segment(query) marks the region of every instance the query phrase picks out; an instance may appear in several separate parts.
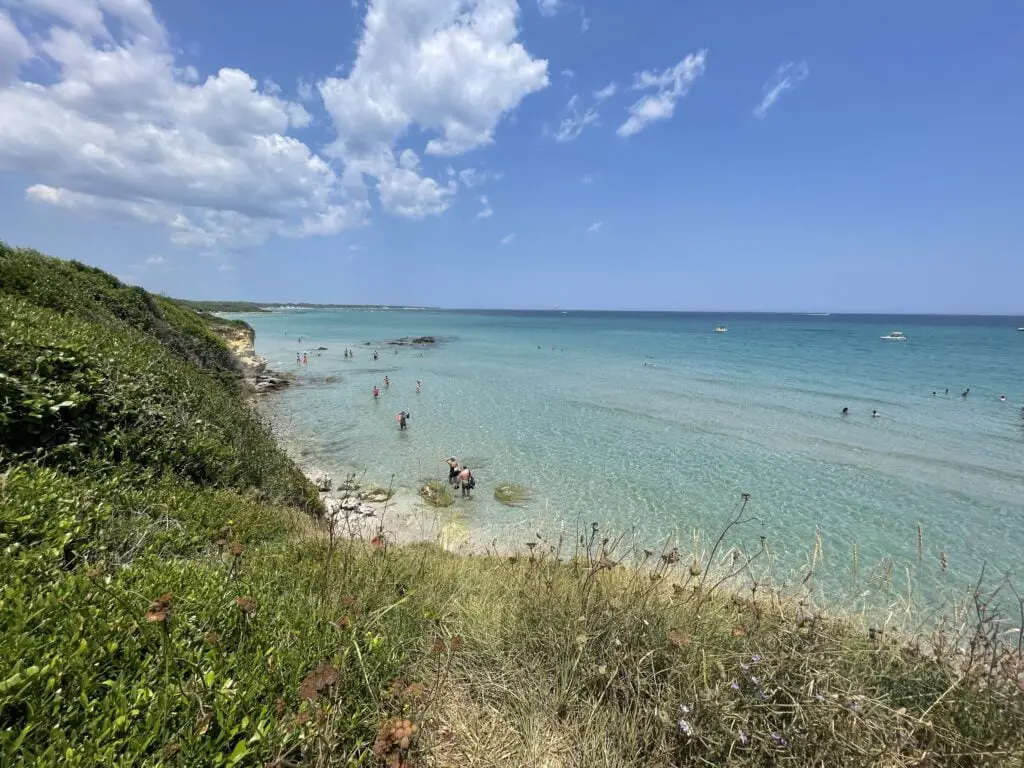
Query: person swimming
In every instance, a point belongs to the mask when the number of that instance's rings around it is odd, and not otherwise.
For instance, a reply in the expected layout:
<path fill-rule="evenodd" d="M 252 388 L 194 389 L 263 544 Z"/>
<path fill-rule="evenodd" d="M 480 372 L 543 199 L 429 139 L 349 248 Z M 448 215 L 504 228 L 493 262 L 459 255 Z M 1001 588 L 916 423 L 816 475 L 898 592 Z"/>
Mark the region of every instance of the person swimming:
<path fill-rule="evenodd" d="M 420 393 L 422 388 L 420 380 L 417 380 L 415 390 L 418 395 Z"/>
<path fill-rule="evenodd" d="M 385 388 L 389 388 L 391 383 L 389 378 L 386 374 L 383 381 Z"/>
<path fill-rule="evenodd" d="M 876 410 L 873 410 L 872 413 L 872 417 L 874 418 L 878 418 L 880 417 L 880 413 Z"/>
<path fill-rule="evenodd" d="M 1000 394 L 999 399 L 1002 402 L 1006 402 L 1006 398 L 1005 395 Z"/>
<path fill-rule="evenodd" d="M 850 412 L 848 407 L 843 407 L 841 414 L 843 416 L 848 416 Z"/>

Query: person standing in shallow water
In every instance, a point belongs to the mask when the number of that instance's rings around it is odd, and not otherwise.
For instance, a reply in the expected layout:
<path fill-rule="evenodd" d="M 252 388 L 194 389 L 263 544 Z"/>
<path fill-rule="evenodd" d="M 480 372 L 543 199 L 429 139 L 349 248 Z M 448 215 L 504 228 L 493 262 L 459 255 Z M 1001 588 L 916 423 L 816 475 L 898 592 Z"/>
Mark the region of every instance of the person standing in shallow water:
<path fill-rule="evenodd" d="M 409 414 L 403 410 L 399 412 L 398 416 L 396 417 L 399 424 L 400 430 L 405 430 L 407 427 L 407 419 L 409 418 Z"/>
<path fill-rule="evenodd" d="M 842 417 L 843 416 L 848 416 L 849 414 L 849 409 L 848 407 L 844 407 L 841 412 Z"/>
<path fill-rule="evenodd" d="M 475 480 L 470 469 L 468 467 L 464 467 L 458 475 L 458 480 L 461 487 L 463 498 L 471 498 L 471 492 L 475 486 Z"/>
<path fill-rule="evenodd" d="M 374 384 L 373 391 L 373 397 L 376 401 L 377 400 L 379 396 L 379 391 L 378 387 Z"/>
<path fill-rule="evenodd" d="M 456 487 L 458 482 L 458 477 L 461 470 L 457 460 L 453 457 L 450 457 L 446 462 L 449 468 L 448 480 L 450 487 Z"/>

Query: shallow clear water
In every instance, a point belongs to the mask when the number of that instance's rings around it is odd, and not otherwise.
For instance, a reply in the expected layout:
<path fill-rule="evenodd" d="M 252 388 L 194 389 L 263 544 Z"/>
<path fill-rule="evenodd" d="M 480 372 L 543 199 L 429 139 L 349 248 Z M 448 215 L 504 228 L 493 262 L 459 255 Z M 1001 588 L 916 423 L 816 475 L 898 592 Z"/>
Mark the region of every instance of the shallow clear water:
<path fill-rule="evenodd" d="M 1013 330 L 1024 322 L 1010 318 L 889 318 L 860 316 L 694 315 L 648 313 L 492 313 L 419 311 L 307 310 L 241 316 L 257 331 L 256 348 L 276 370 L 291 370 L 310 383 L 267 399 L 267 407 L 301 444 L 309 462 L 336 472 L 365 471 L 368 481 L 395 485 L 411 496 L 424 478 L 443 475 L 442 459 L 452 454 L 473 466 L 479 484 L 475 499 L 459 508 L 476 531 L 508 541 L 588 527 L 591 520 L 618 531 L 635 527 L 644 542 L 720 529 L 746 491 L 761 522 L 741 532 L 750 539 L 764 534 L 784 565 L 795 567 L 808 561 L 817 527 L 837 573 L 847 566 L 854 541 L 865 565 L 891 556 L 897 564 L 917 562 L 917 524 L 924 526 L 926 563 L 937 564 L 939 551 L 949 552 L 951 580 L 975 576 L 983 561 L 998 573 L 1014 569 L 1024 548 L 1024 334 Z M 509 509 L 491 498 L 493 484 L 512 481 L 531 486 L 536 498 L 526 507 Z M 443 340 L 435 349 L 387 347 L 388 339 L 426 334 Z M 407 432 L 399 432 L 394 415 L 402 408 L 412 413 Z M 878 337 L 897 327 L 911 340 L 887 343 Z M 311 349 L 309 366 L 295 366 L 295 352 Z M 374 363 L 367 341 L 380 346 L 381 359 Z M 345 345 L 357 351 L 353 361 L 342 358 Z M 374 383 L 382 387 L 378 403 L 370 395 Z M 727 324 L 728 334 L 713 334 L 715 324 Z"/>

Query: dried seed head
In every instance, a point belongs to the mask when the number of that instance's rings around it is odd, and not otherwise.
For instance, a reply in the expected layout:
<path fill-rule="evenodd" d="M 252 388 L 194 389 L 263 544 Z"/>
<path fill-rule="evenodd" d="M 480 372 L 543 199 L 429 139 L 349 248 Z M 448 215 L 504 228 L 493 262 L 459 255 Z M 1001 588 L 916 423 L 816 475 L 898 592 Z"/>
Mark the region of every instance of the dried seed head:
<path fill-rule="evenodd" d="M 258 603 L 255 599 L 248 597 L 237 597 L 234 602 L 244 614 L 249 615 L 255 612 L 258 608 Z"/>
<path fill-rule="evenodd" d="M 171 606 L 173 601 L 173 597 L 171 593 L 164 593 L 150 604 L 146 614 L 146 618 L 147 622 L 156 623 L 164 623 L 169 619 L 171 612 Z"/>

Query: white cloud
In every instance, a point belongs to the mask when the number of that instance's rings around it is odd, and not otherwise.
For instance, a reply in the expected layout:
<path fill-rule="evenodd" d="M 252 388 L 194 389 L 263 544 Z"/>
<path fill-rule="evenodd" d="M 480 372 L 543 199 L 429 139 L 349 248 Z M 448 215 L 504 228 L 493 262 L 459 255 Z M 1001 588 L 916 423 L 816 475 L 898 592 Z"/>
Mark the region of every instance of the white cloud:
<path fill-rule="evenodd" d="M 425 153 L 436 156 L 455 156 L 492 143 L 500 120 L 514 111 L 526 96 L 548 86 L 547 61 L 533 58 L 517 39 L 517 0 L 373 0 L 368 6 L 356 60 L 347 77 L 328 77 L 316 84 L 338 135 L 329 152 L 346 162 L 345 185 L 352 193 L 366 195 L 364 175 L 377 179 L 383 208 L 396 212 L 384 191 L 389 171 L 386 161 L 397 143 L 414 128 L 435 135 L 426 142 Z M 432 179 L 416 186 L 426 197 L 422 208 L 436 212 L 444 209 L 437 201 L 439 185 Z"/>
<path fill-rule="evenodd" d="M 348 246 L 348 250 L 353 253 L 358 252 L 364 251 L 365 249 L 362 245 L 353 244 Z"/>
<path fill-rule="evenodd" d="M 467 188 L 471 188 L 482 185 L 490 181 L 498 181 L 503 178 L 503 174 L 484 170 L 480 170 L 470 167 L 462 170 L 457 173 L 458 180 Z M 454 169 L 449 168 L 449 176 L 456 176 Z"/>
<path fill-rule="evenodd" d="M 42 82 L 18 80 L 0 89 L 0 170 L 16 171 L 34 178 L 25 195 L 32 201 L 80 211 L 122 215 L 167 227 L 175 243 L 206 248 L 231 247 L 259 243 L 275 235 L 299 237 L 314 234 L 327 234 L 362 222 L 366 208 L 360 201 L 347 203 L 331 166 L 287 133 L 309 123 L 309 114 L 238 69 L 223 69 L 200 83 L 194 67 L 180 65 L 147 0 L 20 0 L 19 6 L 33 16 L 32 28 L 39 33 L 38 53 L 53 69 Z"/>
<path fill-rule="evenodd" d="M 599 119 L 598 106 L 618 91 L 617 84 L 613 82 L 591 94 L 595 104 L 582 110 L 580 106 L 581 101 L 578 94 L 571 97 L 565 108 L 567 116 L 563 117 L 553 134 L 553 138 L 559 142 L 568 142 L 577 139 L 588 125 L 599 125 Z"/>
<path fill-rule="evenodd" d="M 593 93 L 594 100 L 599 104 L 611 97 L 618 91 L 618 85 L 614 81 L 604 87 Z"/>
<path fill-rule="evenodd" d="M 603 222 L 598 221 L 591 224 L 586 230 L 587 234 L 597 234 L 602 230 L 603 226 Z"/>
<path fill-rule="evenodd" d="M 581 183 L 588 185 L 594 183 L 595 179 L 591 174 L 586 174 L 581 178 Z"/>
<path fill-rule="evenodd" d="M 175 243 L 210 249 L 255 244 L 277 235 L 295 237 L 328 234 L 365 223 L 371 208 L 368 178 L 384 210 L 410 219 L 438 214 L 448 208 L 461 180 L 436 181 L 398 142 L 405 137 L 429 134 L 424 151 L 430 155 L 456 155 L 492 143 L 497 126 L 527 95 L 548 86 L 547 61 L 532 57 L 518 40 L 517 0 L 370 0 L 356 59 L 346 77 L 327 77 L 316 84 L 338 136 L 326 152 L 342 164 L 339 171 L 291 134 L 311 124 L 312 116 L 298 101 L 288 101 L 272 81 L 259 83 L 243 71 L 227 68 L 205 78 L 174 51 L 148 0 L 0 0 L 0 4 L 17 2 L 27 25 L 19 29 L 5 12 L 0 17 L 0 168 L 30 176 L 29 200 L 81 211 L 126 216 L 167 227 Z M 52 70 L 39 82 L 17 81 L 21 63 L 35 54 Z M 312 100 L 314 88 L 299 80 L 298 100 Z M 34 51 L 25 38 L 27 28 L 38 43 Z"/>
<path fill-rule="evenodd" d="M 572 69 L 566 68 L 561 70 L 560 74 L 565 77 L 570 78 L 575 77 L 575 73 Z"/>
<path fill-rule="evenodd" d="M 233 265 L 227 262 L 223 262 L 218 267 L 218 271 L 223 272 L 234 272 L 237 268 Z"/>
<path fill-rule="evenodd" d="M 30 59 L 33 55 L 32 48 L 7 13 L 0 8 L 0 88 L 16 78 L 22 63 Z"/>
<path fill-rule="evenodd" d="M 559 142 L 568 142 L 577 139 L 586 126 L 597 124 L 598 120 L 597 108 L 592 106 L 581 112 L 579 106 L 579 95 L 574 95 L 569 101 L 565 108 L 569 115 L 562 119 L 557 129 L 553 135 L 555 140 Z"/>
<path fill-rule="evenodd" d="M 804 61 L 797 64 L 790 61 L 782 64 L 765 84 L 762 89 L 763 95 L 762 101 L 754 108 L 753 113 L 760 118 L 764 118 L 769 110 L 783 93 L 794 88 L 801 81 L 809 75 L 809 69 Z"/>
<path fill-rule="evenodd" d="M 157 255 L 152 255 L 143 262 L 143 266 L 150 267 L 161 267 L 166 265 L 167 261 L 164 257 Z"/>
<path fill-rule="evenodd" d="M 542 15 L 549 16 L 556 14 L 560 8 L 561 0 L 537 0 L 538 9 Z"/>
<path fill-rule="evenodd" d="M 501 238 L 500 243 L 504 246 L 509 244 L 515 239 L 516 233 L 513 232 Z"/>
<path fill-rule="evenodd" d="M 484 208 L 476 214 L 476 218 L 490 218 L 493 214 L 493 210 L 490 205 L 486 196 L 480 196 L 480 202 Z"/>
<path fill-rule="evenodd" d="M 590 18 L 586 16 L 585 11 L 581 9 L 581 24 L 580 28 L 581 34 L 586 33 L 589 29 L 591 25 L 591 22 Z"/>
<path fill-rule="evenodd" d="M 632 90 L 655 89 L 655 93 L 646 95 L 632 105 L 629 109 L 630 116 L 616 131 L 622 137 L 629 137 L 641 131 L 654 121 L 672 118 L 677 102 L 686 95 L 697 78 L 704 73 L 707 53 L 706 48 L 695 54 L 689 54 L 672 68 L 659 71 L 643 71 L 635 75 Z"/>

